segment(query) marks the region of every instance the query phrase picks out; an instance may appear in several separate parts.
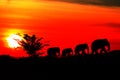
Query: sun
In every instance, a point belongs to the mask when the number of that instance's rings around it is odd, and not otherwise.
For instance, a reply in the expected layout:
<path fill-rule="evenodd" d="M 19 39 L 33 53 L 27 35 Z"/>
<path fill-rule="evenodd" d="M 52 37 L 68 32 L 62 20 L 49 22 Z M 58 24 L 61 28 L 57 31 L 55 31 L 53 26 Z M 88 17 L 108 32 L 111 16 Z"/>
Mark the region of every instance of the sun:
<path fill-rule="evenodd" d="M 11 48 L 15 48 L 20 47 L 20 46 L 16 40 L 15 39 L 19 40 L 20 42 L 22 39 L 22 37 L 16 34 L 12 34 L 8 37 L 7 38 L 8 46 Z"/>

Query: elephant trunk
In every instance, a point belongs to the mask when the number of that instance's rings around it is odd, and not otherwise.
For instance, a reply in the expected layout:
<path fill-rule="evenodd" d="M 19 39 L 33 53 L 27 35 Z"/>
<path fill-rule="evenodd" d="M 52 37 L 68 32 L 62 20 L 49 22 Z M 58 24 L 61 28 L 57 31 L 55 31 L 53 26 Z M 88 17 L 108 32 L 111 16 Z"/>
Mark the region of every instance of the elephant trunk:
<path fill-rule="evenodd" d="M 108 48 L 108 52 L 110 49 L 110 45 L 109 41 L 106 40 L 106 45 Z"/>
<path fill-rule="evenodd" d="M 110 44 L 108 44 L 108 51 L 110 51 Z"/>

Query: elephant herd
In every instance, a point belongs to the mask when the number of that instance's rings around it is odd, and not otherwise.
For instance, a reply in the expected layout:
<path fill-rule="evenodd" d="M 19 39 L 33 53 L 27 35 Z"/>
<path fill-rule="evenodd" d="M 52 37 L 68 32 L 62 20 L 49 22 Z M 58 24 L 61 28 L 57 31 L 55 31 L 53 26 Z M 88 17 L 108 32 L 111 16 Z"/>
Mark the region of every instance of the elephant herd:
<path fill-rule="evenodd" d="M 98 50 L 100 50 L 100 53 L 107 53 L 110 49 L 110 44 L 108 40 L 106 39 L 97 39 L 93 41 L 91 46 L 91 50 L 92 50 L 91 54 L 99 54 Z M 77 47 L 75 47 L 73 52 L 72 48 L 66 48 L 62 50 L 62 55 L 61 56 L 68 56 L 73 55 L 74 52 L 76 56 L 77 55 L 84 54 L 89 54 L 89 49 L 88 44 L 84 43 L 86 44 L 79 44 L 75 46 Z M 60 56 L 60 49 L 59 47 L 52 47 L 48 49 L 47 52 L 48 56 Z"/>

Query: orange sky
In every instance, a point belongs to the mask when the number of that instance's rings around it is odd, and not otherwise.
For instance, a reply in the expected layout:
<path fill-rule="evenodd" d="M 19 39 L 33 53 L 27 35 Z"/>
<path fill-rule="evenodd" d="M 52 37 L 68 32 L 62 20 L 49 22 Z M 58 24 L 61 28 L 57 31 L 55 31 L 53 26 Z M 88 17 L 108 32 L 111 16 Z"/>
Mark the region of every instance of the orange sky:
<path fill-rule="evenodd" d="M 39 2 L 31 1 L 12 1 L 8 4 L 3 0 L 0 3 L 0 33 L 1 31 L 0 38 L 1 36 L 0 43 L 0 53 L 3 54 L 9 54 L 12 56 L 21 57 L 19 56 L 23 56 L 27 55 L 21 51 L 23 50 L 14 50 L 9 48 L 5 39 L 9 34 L 14 33 L 20 32 L 21 33 L 35 34 L 40 37 L 43 36 L 45 41 L 50 41 L 50 47 L 53 46 L 59 46 L 62 50 L 63 48 L 72 47 L 74 50 L 75 45 L 79 44 L 80 43 L 88 43 L 90 47 L 92 42 L 96 39 L 101 38 L 106 38 L 110 41 L 112 50 L 115 49 L 120 49 L 120 8 L 118 7 L 105 7 L 101 6 L 85 5 L 69 3 L 61 2 L 43 1 Z"/>

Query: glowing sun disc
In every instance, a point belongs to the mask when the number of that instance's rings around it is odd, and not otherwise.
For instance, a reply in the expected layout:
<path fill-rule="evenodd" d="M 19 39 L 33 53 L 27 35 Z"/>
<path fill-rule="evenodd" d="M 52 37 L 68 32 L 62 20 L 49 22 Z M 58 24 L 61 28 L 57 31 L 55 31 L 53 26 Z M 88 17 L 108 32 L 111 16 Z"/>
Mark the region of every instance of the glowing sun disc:
<path fill-rule="evenodd" d="M 9 47 L 14 48 L 20 47 L 20 46 L 16 40 L 15 39 L 22 41 L 20 40 L 22 40 L 21 36 L 15 34 L 11 34 L 7 39 L 7 40 Z"/>

